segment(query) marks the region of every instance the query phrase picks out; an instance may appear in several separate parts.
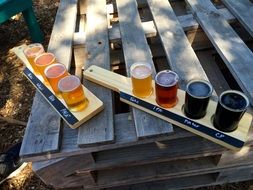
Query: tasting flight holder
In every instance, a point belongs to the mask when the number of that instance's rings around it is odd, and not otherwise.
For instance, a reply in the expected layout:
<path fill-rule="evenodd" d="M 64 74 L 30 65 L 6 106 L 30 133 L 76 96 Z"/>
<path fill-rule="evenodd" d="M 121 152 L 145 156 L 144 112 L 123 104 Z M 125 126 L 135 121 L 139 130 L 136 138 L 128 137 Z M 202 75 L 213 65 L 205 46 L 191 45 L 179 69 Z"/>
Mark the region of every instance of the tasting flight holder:
<path fill-rule="evenodd" d="M 26 45 L 21 45 L 23 46 L 16 47 L 12 49 L 12 50 L 26 66 L 23 72 L 23 73 L 36 88 L 47 101 L 57 112 L 72 129 L 74 129 L 78 127 L 85 122 L 94 116 L 98 113 L 103 110 L 103 102 L 100 100 L 92 93 L 86 88 L 82 85 L 85 95 L 89 102 L 88 106 L 83 110 L 78 112 L 73 112 L 69 110 L 65 103 L 63 99 L 59 99 L 59 98 L 55 96 L 55 94 L 51 88 L 51 87 L 45 85 L 44 82 L 43 78 L 40 76 L 36 76 L 33 72 L 33 70 L 25 56 L 23 52 L 23 51 L 26 47 Z"/>
<path fill-rule="evenodd" d="M 162 119 L 178 126 L 195 134 L 205 138 L 232 150 L 238 150 L 243 147 L 247 137 L 248 132 L 250 128 L 252 117 L 252 115 L 246 112 L 243 117 L 240 121 L 238 127 L 235 131 L 227 133 L 214 128 L 212 122 L 212 118 L 216 108 L 217 102 L 210 100 L 207 110 L 207 114 L 201 119 L 195 120 L 191 119 L 184 115 L 182 107 L 184 106 L 185 91 L 178 89 L 178 102 L 176 106 L 172 108 L 164 108 L 158 105 L 155 100 L 155 92 L 153 92 L 151 96 L 147 98 L 140 98 L 135 96 L 132 92 L 132 88 L 131 79 L 126 77 L 104 69 L 94 65 L 87 69 L 84 73 L 84 77 L 89 80 L 93 82 L 101 85 L 119 93 L 120 95 L 120 100 L 132 106 L 142 110 Z M 155 90 L 154 85 L 153 81 L 153 90 Z"/>

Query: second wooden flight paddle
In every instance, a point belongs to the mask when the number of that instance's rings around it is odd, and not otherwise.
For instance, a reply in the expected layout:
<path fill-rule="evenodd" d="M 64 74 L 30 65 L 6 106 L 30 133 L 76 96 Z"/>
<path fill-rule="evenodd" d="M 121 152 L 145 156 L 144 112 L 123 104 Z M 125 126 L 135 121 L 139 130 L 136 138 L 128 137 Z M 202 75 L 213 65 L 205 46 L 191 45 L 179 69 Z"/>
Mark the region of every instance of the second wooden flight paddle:
<path fill-rule="evenodd" d="M 133 95 L 132 90 L 131 79 L 104 69 L 93 65 L 87 69 L 84 73 L 84 77 L 89 80 L 113 90 L 114 91 L 119 92 L 121 101 L 122 101 L 132 106 L 142 110 L 162 119 L 174 124 L 182 128 L 200 136 L 210 140 L 214 142 L 230 149 L 237 150 L 243 147 L 246 140 L 247 136 L 251 123 L 252 117 L 249 113 L 245 113 L 239 124 L 238 128 L 235 131 L 228 133 L 223 132 L 213 127 L 212 121 L 212 117 L 215 112 L 217 102 L 210 100 L 206 115 L 204 118 L 196 120 L 186 117 L 183 112 L 182 109 L 184 102 L 185 95 L 185 91 L 178 89 L 178 102 L 176 106 L 172 108 L 164 108 L 158 105 L 155 100 L 155 95 L 154 91 L 150 97 L 146 98 L 139 98 Z"/>

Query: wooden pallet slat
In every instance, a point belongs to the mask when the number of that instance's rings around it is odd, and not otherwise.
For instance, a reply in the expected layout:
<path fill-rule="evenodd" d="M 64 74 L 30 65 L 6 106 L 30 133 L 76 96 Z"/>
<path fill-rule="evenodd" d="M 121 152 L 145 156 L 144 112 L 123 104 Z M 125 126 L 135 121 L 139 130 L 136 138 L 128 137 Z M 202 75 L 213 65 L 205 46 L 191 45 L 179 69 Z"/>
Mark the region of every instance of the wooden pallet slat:
<path fill-rule="evenodd" d="M 205 32 L 217 51 L 220 55 L 239 85 L 248 97 L 253 106 L 253 83 L 249 81 L 253 81 L 253 68 L 252 66 L 253 54 L 249 48 L 245 44 L 227 22 L 222 15 L 220 15 L 214 5 L 208 0 L 203 0 L 199 1 L 193 0 L 187 0 L 186 2 L 188 3 L 194 13 L 195 16 L 202 28 Z"/>
<path fill-rule="evenodd" d="M 104 68 L 110 69 L 109 46 L 109 42 L 107 24 L 106 1 L 94 0 L 87 0 L 87 12 L 86 49 L 88 56 L 84 68 L 86 68 L 94 64 L 99 65 Z M 89 146 L 97 144 L 111 143 L 114 142 L 114 132 L 113 109 L 112 96 L 111 91 L 104 88 L 100 86 L 94 84 L 84 79 L 84 85 L 100 99 L 104 102 L 105 110 L 87 122 L 79 129 L 77 143 L 79 147 L 85 146 Z"/>
<path fill-rule="evenodd" d="M 186 85 L 188 81 L 194 78 L 204 79 L 208 80 L 206 75 L 200 63 L 189 42 L 170 4 L 167 0 L 148 0 L 149 7 L 152 13 L 155 24 L 161 40 L 162 45 L 165 51 L 166 56 L 172 70 L 179 74 L 180 79 L 179 81 L 181 89 L 185 89 Z"/>
<path fill-rule="evenodd" d="M 20 152 L 21 156 L 33 155 L 37 154 L 50 153 L 54 152 L 59 151 L 59 146 L 61 126 L 61 118 L 40 94 L 36 92 L 32 109 L 29 119 L 22 145 Z M 54 53 L 58 61 L 64 64 L 68 68 L 70 68 L 71 55 L 72 51 L 72 45 L 73 35 L 75 27 L 76 21 L 77 4 L 77 0 L 62 0 L 59 6 L 56 17 L 48 48 L 48 52 Z"/>
<path fill-rule="evenodd" d="M 100 151 L 126 147 L 131 146 L 150 143 L 154 141 L 160 141 L 178 139 L 195 136 L 193 134 L 188 132 L 182 129 L 178 128 L 174 129 L 175 134 L 173 133 L 167 136 L 157 137 L 138 140 L 137 136 L 130 138 L 127 136 L 130 135 L 135 134 L 135 127 L 133 123 L 132 116 L 128 113 L 123 114 L 119 114 L 115 115 L 115 133 L 116 139 L 115 143 L 110 144 L 100 144 L 96 146 L 80 147 L 77 144 L 78 130 L 73 130 L 66 125 L 68 124 L 63 123 L 62 130 L 62 139 L 61 144 L 60 151 L 53 154 L 48 155 L 46 154 L 28 155 L 21 157 L 25 161 L 31 161 L 33 162 L 47 160 L 49 155 L 51 160 L 52 159 L 71 156 Z"/>
<path fill-rule="evenodd" d="M 186 15 L 177 16 L 178 22 L 179 20 L 181 27 L 185 30 L 183 31 L 188 31 L 196 29 L 200 26 L 192 14 L 188 14 Z M 156 36 L 157 33 L 154 22 L 152 21 L 145 21 L 141 23 L 141 24 L 145 33 L 146 37 L 152 37 Z M 116 42 L 120 40 L 121 38 L 119 26 L 119 24 L 115 24 L 111 27 L 113 28 L 108 28 L 110 42 Z M 76 32 L 74 35 L 74 44 L 78 45 L 79 44 L 85 44 L 85 38 L 86 40 L 85 33 L 81 32 Z M 234 22 L 235 22 L 236 19 L 235 18 L 226 8 L 223 8 L 218 10 L 224 17 L 229 23 Z"/>
<path fill-rule="evenodd" d="M 242 24 L 247 30 L 251 35 L 252 37 L 253 35 L 253 3 L 248 0 L 241 0 L 237 1 L 233 0 L 222 0 L 222 1 L 226 6 L 236 17 Z"/>
<path fill-rule="evenodd" d="M 135 62 L 142 61 L 147 62 L 153 65 L 152 57 L 151 52 L 147 43 L 144 32 L 141 26 L 141 21 L 138 13 L 136 1 L 132 0 L 128 1 L 117 1 L 117 6 L 119 17 L 120 23 L 119 23 L 122 42 L 125 61 L 127 68 L 127 72 L 130 76 L 130 69 L 131 65 Z M 167 123 L 144 112 L 133 108 L 134 120 L 138 139 L 154 136 L 158 136 L 165 135 L 173 131 L 171 124 Z M 152 72 L 155 72 L 154 68 Z"/>

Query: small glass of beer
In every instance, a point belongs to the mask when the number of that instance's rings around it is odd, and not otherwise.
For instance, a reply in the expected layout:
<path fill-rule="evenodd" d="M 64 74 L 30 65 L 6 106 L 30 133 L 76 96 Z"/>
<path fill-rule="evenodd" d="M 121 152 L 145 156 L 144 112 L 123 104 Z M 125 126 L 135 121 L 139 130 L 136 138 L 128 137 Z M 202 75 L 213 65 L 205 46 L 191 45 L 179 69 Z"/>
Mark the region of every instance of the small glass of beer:
<path fill-rule="evenodd" d="M 76 76 L 72 75 L 68 75 L 61 79 L 60 80 L 58 83 L 58 88 L 61 93 L 62 96 L 68 107 L 71 111 L 80 111 L 86 108 L 88 104 L 88 101 L 84 94 L 83 88 L 81 84 L 80 79 Z"/>
<path fill-rule="evenodd" d="M 42 44 L 38 43 L 33 43 L 35 44 L 31 44 L 26 47 L 23 52 L 24 52 L 24 53 L 26 57 L 33 69 L 35 74 L 40 74 L 34 62 L 34 59 L 39 55 L 45 52 L 43 47 Z"/>
<path fill-rule="evenodd" d="M 68 73 L 66 69 L 65 65 L 64 65 L 60 63 L 56 63 L 51 65 L 50 65 L 45 69 L 44 73 L 50 85 L 55 93 L 55 94 L 57 97 L 61 97 L 60 94 L 58 87 L 58 83 L 60 79 L 68 75 Z"/>
<path fill-rule="evenodd" d="M 37 68 L 40 73 L 45 80 L 45 82 L 48 82 L 44 72 L 47 66 L 48 66 L 56 62 L 56 58 L 55 58 L 54 54 L 50 53 L 43 53 L 36 57 L 34 61 Z"/>
<path fill-rule="evenodd" d="M 163 70 L 165 71 L 160 71 L 160 72 L 156 74 L 155 79 L 156 100 L 157 104 L 163 107 L 168 108 L 174 107 L 177 103 L 178 99 L 177 98 L 178 80 L 179 80 L 178 74 L 170 70 Z"/>
<path fill-rule="evenodd" d="M 132 91 L 135 96 L 143 98 L 147 97 L 151 95 L 153 90 L 152 85 L 152 68 L 150 64 L 149 63 L 141 62 L 136 62 L 138 63 L 134 63 L 130 68 L 131 77 L 132 85 Z"/>
<path fill-rule="evenodd" d="M 199 119 L 205 116 L 209 101 L 211 94 L 212 96 L 213 89 L 211 85 L 208 81 L 197 79 L 196 79 L 189 81 L 186 87 L 185 101 L 184 108 L 184 112 L 187 117 L 194 119 Z"/>
<path fill-rule="evenodd" d="M 214 127 L 222 131 L 227 132 L 231 132 L 237 129 L 238 125 L 239 122 L 246 110 L 249 105 L 249 101 L 246 95 L 239 91 L 233 90 L 227 90 L 220 95 L 219 99 L 213 119 L 213 121 Z"/>

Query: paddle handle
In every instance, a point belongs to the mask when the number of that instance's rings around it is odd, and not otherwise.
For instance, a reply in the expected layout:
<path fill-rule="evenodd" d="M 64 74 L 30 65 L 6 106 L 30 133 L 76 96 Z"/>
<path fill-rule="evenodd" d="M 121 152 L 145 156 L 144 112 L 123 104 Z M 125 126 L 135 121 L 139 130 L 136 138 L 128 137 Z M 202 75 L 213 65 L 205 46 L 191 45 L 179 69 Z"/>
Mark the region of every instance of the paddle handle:
<path fill-rule="evenodd" d="M 85 78 L 93 82 L 103 86 L 117 92 L 128 90 L 130 88 L 131 90 L 131 82 L 130 78 L 128 78 L 119 74 L 115 73 L 97 66 L 93 65 L 83 72 Z"/>

